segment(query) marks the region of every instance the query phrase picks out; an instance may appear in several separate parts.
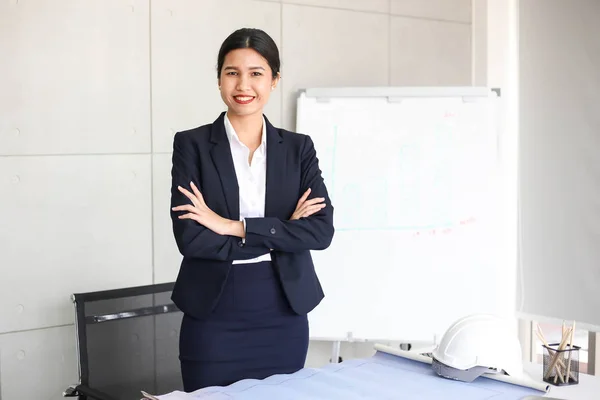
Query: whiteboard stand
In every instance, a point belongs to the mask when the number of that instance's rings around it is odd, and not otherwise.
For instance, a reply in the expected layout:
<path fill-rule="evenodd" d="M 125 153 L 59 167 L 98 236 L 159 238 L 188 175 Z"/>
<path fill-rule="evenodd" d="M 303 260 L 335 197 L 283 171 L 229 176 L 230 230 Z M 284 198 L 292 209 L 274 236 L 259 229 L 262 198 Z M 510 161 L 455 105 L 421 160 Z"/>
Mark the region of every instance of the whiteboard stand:
<path fill-rule="evenodd" d="M 331 362 L 332 363 L 339 363 L 340 355 L 341 341 L 334 341 L 332 345 Z"/>

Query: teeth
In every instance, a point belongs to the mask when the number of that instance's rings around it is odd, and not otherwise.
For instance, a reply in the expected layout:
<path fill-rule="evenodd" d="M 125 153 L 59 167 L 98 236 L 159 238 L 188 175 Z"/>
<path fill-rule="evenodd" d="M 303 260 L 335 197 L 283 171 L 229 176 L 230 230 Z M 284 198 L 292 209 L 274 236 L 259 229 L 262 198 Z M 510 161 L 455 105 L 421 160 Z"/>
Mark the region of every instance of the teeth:
<path fill-rule="evenodd" d="M 248 101 L 252 99 L 252 97 L 246 97 L 236 96 L 237 99 L 241 101 Z"/>

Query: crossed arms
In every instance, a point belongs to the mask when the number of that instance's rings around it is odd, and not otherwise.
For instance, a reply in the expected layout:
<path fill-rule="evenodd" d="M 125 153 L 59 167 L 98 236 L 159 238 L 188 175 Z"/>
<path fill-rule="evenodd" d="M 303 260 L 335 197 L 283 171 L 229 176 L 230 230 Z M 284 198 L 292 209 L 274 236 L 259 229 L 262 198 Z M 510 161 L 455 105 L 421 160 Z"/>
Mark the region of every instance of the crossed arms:
<path fill-rule="evenodd" d="M 272 217 L 256 218 L 246 218 L 245 223 L 222 217 L 208 207 L 194 182 L 199 182 L 199 160 L 192 143 L 185 134 L 177 133 L 174 140 L 172 164 L 171 211 L 174 234 L 179 250 L 184 257 L 193 257 L 218 260 L 239 260 L 255 258 L 272 250 L 286 252 L 296 252 L 310 250 L 322 250 L 329 246 L 334 235 L 333 218 L 333 207 L 325 201 L 329 198 L 320 172 L 313 141 L 306 135 L 301 153 L 301 166 L 302 172 L 301 187 L 304 193 L 298 201 L 295 211 L 287 220 Z M 315 197 L 307 199 L 311 193 Z"/>

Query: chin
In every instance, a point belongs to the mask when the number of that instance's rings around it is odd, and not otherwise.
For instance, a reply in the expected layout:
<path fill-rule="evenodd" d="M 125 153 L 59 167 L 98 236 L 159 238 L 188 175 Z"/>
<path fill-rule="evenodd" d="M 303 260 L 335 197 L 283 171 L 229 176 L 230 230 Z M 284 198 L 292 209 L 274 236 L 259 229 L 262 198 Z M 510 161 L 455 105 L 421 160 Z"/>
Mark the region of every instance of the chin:
<path fill-rule="evenodd" d="M 253 115 L 259 113 L 263 114 L 262 113 L 262 107 L 247 107 L 241 106 L 237 104 L 235 104 L 231 106 L 230 105 L 229 110 L 232 114 L 240 116 L 246 116 Z"/>

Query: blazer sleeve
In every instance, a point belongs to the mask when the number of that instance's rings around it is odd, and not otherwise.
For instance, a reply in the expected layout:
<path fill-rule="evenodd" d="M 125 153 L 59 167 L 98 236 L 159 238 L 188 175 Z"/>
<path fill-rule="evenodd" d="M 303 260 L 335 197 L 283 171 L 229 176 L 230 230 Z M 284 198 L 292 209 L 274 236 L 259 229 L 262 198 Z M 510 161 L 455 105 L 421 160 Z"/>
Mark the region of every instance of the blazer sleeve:
<path fill-rule="evenodd" d="M 194 182 L 200 188 L 200 166 L 199 153 L 187 134 L 179 132 L 174 137 L 172 161 L 171 208 L 171 216 L 174 236 L 180 253 L 185 257 L 199 258 L 226 261 L 250 259 L 269 253 L 269 248 L 260 245 L 254 246 L 244 245 L 240 238 L 218 234 L 190 219 L 178 219 L 182 212 L 173 211 L 172 207 L 192 203 L 189 199 L 177 189 L 179 185 L 191 191 L 190 182 Z"/>
<path fill-rule="evenodd" d="M 246 244 L 250 246 L 262 246 L 279 251 L 288 252 L 296 252 L 308 250 L 323 250 L 329 247 L 334 236 L 333 209 L 319 166 L 315 148 L 312 139 L 306 135 L 301 157 L 302 181 L 301 194 L 311 187 L 311 198 L 324 197 L 326 206 L 317 213 L 306 218 L 290 221 L 272 217 L 258 218 L 246 218 Z"/>

